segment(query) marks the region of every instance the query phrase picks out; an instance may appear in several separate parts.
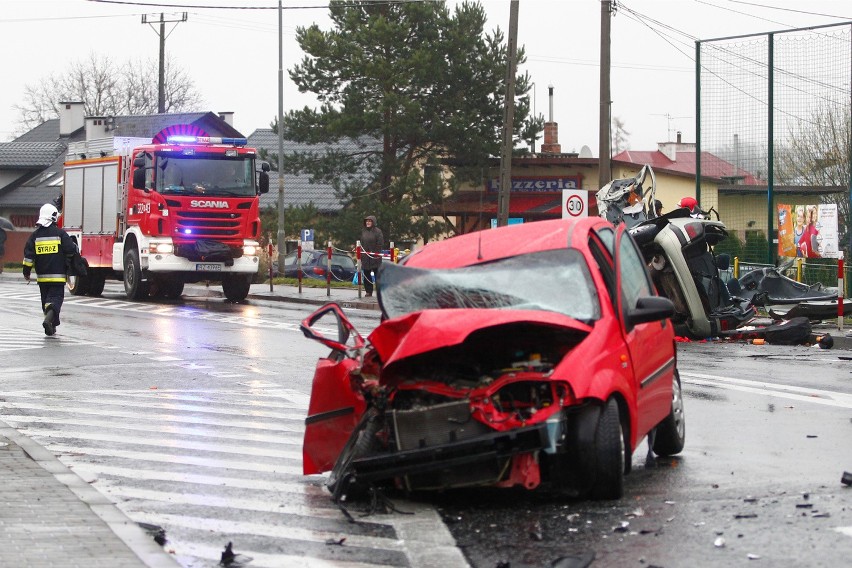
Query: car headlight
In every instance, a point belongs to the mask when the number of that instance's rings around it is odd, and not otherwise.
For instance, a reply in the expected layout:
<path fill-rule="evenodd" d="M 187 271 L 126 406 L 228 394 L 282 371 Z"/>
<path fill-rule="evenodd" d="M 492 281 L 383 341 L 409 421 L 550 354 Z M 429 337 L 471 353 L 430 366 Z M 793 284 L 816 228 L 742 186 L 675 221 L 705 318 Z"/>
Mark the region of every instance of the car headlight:
<path fill-rule="evenodd" d="M 246 256 L 253 256 L 257 255 L 258 247 L 254 245 L 244 245 L 243 248 L 243 255 Z"/>
<path fill-rule="evenodd" d="M 172 243 L 151 243 L 149 247 L 150 254 L 170 254 L 174 252 L 174 247 Z"/>

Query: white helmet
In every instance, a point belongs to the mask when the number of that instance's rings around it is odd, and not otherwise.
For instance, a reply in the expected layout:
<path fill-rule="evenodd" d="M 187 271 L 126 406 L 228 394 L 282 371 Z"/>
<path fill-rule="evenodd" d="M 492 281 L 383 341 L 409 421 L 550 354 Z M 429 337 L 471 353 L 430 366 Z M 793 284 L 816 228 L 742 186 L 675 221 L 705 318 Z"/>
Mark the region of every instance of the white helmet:
<path fill-rule="evenodd" d="M 51 204 L 46 204 L 41 207 L 37 224 L 42 226 L 47 227 L 58 220 L 59 213 L 56 207 Z"/>

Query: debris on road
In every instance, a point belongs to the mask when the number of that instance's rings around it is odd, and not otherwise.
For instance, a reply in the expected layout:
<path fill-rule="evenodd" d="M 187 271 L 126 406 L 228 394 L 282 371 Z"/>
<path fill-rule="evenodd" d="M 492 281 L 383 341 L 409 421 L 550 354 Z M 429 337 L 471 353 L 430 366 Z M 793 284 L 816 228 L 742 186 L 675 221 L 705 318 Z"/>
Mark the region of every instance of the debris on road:
<path fill-rule="evenodd" d="M 565 556 L 559 557 L 550 564 L 551 568 L 585 568 L 591 565 L 596 556 L 594 551 L 587 551 L 577 555 Z"/>
<path fill-rule="evenodd" d="M 250 563 L 253 559 L 250 557 L 243 554 L 238 554 L 233 552 L 232 543 L 233 542 L 229 541 L 221 555 L 221 557 L 219 565 L 231 568 L 241 568 Z"/>
<path fill-rule="evenodd" d="M 725 538 L 721 537 L 717 537 L 714 542 L 714 546 L 718 548 L 724 548 L 726 544 Z"/>
<path fill-rule="evenodd" d="M 848 486 L 852 486 L 852 472 L 844 471 L 841 478 L 841 483 L 844 485 Z"/>
<path fill-rule="evenodd" d="M 157 525 L 141 522 L 137 524 L 144 530 L 153 538 L 155 542 L 161 546 L 165 545 L 167 541 L 166 534 L 165 530 L 161 527 Z"/>
<path fill-rule="evenodd" d="M 536 541 L 543 541 L 543 530 L 540 522 L 536 520 L 529 532 L 531 538 Z"/>

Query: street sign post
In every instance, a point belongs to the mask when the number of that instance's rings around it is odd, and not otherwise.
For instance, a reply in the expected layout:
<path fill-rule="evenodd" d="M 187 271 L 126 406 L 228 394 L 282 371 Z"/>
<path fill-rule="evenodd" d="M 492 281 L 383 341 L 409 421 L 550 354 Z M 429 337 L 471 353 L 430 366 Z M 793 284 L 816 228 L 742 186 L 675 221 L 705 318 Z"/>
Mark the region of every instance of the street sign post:
<path fill-rule="evenodd" d="M 562 218 L 575 218 L 588 217 L 588 192 L 581 190 L 563 190 L 562 195 Z"/>

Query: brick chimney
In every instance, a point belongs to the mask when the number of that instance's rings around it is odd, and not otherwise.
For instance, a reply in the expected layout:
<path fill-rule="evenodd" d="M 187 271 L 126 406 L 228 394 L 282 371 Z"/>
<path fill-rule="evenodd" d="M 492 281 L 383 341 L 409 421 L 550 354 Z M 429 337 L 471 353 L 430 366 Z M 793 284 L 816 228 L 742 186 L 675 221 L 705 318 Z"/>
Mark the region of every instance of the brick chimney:
<path fill-rule="evenodd" d="M 541 153 L 546 154 L 561 154 L 561 147 L 558 142 L 558 123 L 553 121 L 553 87 L 551 84 L 548 88 L 549 92 L 549 121 L 544 124 L 544 140 L 541 149 Z"/>
<path fill-rule="evenodd" d="M 59 104 L 59 136 L 68 136 L 83 127 L 85 123 L 84 110 L 84 103 L 81 101 L 61 101 Z"/>
<path fill-rule="evenodd" d="M 546 122 L 544 125 L 544 141 L 541 147 L 541 153 L 548 154 L 561 154 L 561 147 L 558 141 L 558 123 L 552 122 Z"/>

